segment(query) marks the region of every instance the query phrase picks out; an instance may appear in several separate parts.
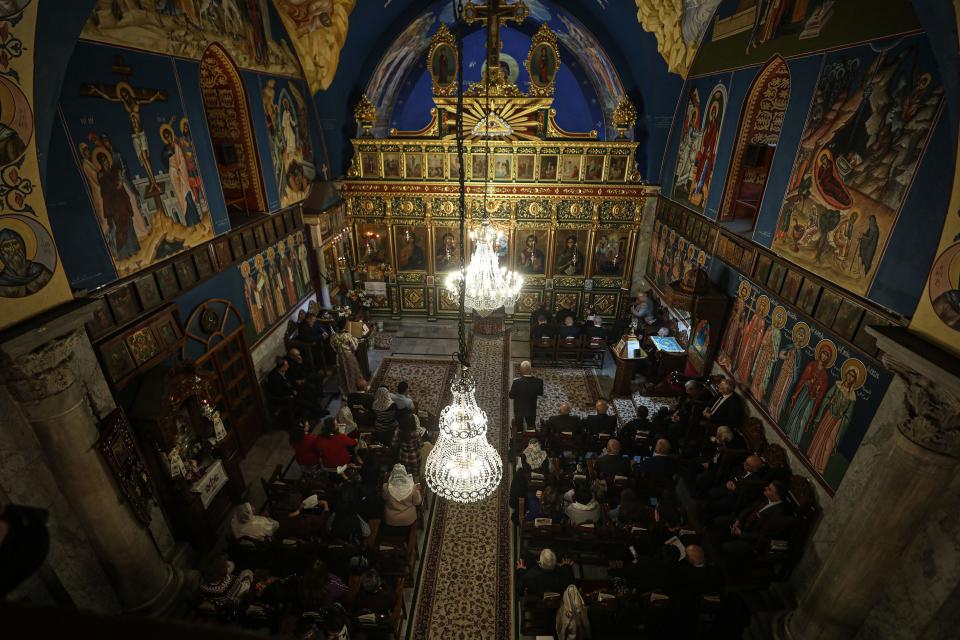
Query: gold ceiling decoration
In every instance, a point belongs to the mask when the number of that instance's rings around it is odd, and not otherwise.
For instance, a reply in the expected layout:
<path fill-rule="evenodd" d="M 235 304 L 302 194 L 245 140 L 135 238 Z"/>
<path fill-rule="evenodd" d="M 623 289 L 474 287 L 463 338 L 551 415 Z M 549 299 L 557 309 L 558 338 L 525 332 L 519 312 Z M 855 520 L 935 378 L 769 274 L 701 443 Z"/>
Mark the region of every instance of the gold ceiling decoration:
<path fill-rule="evenodd" d="M 556 35 L 549 27 L 544 22 L 532 39 L 531 47 L 525 64 L 530 78 L 529 96 L 544 97 L 553 95 L 555 82 L 560 63 L 560 56 Z"/>
<path fill-rule="evenodd" d="M 681 28 L 684 12 L 684 2 L 664 2 L 660 0 L 635 0 L 637 7 L 637 19 L 643 29 L 655 35 L 658 45 L 658 50 L 667 64 L 670 71 L 686 77 L 695 56 L 697 48 L 696 44 L 690 46 L 684 39 Z"/>
<path fill-rule="evenodd" d="M 328 89 L 334 78 L 338 64 L 340 53 L 346 41 L 349 25 L 349 17 L 355 6 L 357 0 L 328 0 L 324 2 L 306 2 L 302 0 L 273 0 L 278 14 L 290 38 L 304 71 L 311 93 L 315 93 Z"/>
<path fill-rule="evenodd" d="M 361 97 L 354 110 L 354 118 L 361 127 L 363 132 L 362 137 L 372 137 L 372 129 L 376 121 L 377 115 L 376 108 L 366 95 L 362 93 Z"/>
<path fill-rule="evenodd" d="M 429 51 L 427 65 L 430 70 L 433 83 L 433 92 L 435 96 L 455 96 L 457 85 L 455 37 L 443 22 L 433 37 Z"/>
<path fill-rule="evenodd" d="M 638 117 L 638 113 L 636 108 L 629 98 L 624 97 L 614 110 L 612 116 L 613 122 L 618 134 L 618 138 L 625 137 L 627 129 L 635 124 Z"/>

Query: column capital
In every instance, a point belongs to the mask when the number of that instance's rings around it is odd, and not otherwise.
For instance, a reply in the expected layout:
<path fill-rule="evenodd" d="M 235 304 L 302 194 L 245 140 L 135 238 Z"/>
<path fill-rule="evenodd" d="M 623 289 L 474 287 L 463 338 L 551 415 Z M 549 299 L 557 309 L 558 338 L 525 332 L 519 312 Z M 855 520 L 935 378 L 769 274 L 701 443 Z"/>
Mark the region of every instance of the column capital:
<path fill-rule="evenodd" d="M 63 392 L 76 382 L 76 377 L 69 363 L 81 338 L 79 331 L 74 331 L 50 341 L 26 353 L 13 357 L 4 354 L 3 358 L 6 362 L 5 381 L 18 401 L 23 403 L 40 401 Z"/>
<path fill-rule="evenodd" d="M 954 458 L 960 459 L 960 374 L 960 361 L 931 345 L 918 336 L 900 327 L 869 327 L 868 332 L 876 337 L 883 365 L 905 384 L 906 390 L 902 401 L 906 416 L 897 425 L 899 432 L 913 443 L 928 450 Z"/>

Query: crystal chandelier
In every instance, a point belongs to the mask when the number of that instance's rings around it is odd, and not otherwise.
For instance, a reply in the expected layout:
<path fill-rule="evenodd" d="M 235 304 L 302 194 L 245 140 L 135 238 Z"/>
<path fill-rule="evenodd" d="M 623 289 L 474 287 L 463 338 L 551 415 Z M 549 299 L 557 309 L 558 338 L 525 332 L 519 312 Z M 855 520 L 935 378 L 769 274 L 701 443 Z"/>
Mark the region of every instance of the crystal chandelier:
<path fill-rule="evenodd" d="M 466 231 L 466 204 L 463 153 L 463 100 L 462 3 L 456 3 L 458 102 L 456 125 L 457 152 L 459 161 L 460 239 L 460 272 L 447 280 L 447 287 L 459 298 L 458 339 L 460 369 L 451 386 L 452 402 L 441 411 L 439 420 L 440 434 L 426 461 L 425 474 L 428 487 L 442 498 L 465 503 L 482 500 L 494 492 L 502 479 L 503 471 L 501 457 L 487 440 L 487 417 L 476 403 L 475 384 L 468 371 L 465 331 L 465 310 L 468 304 L 483 315 L 506 303 L 505 293 L 494 299 L 491 287 L 505 288 L 502 283 L 508 282 L 505 270 L 500 271 L 494 247 L 495 233 L 486 223 L 475 239 L 477 249 L 469 269 L 465 267 L 463 250 Z M 506 289 L 515 286 L 519 292 L 519 283 L 514 276 Z"/>
<path fill-rule="evenodd" d="M 425 469 L 427 483 L 436 494 L 446 499 L 464 503 L 480 501 L 493 493 L 501 481 L 503 473 L 501 457 L 486 439 L 487 419 L 485 414 L 476 403 L 474 382 L 463 366 L 451 386 L 452 403 L 442 410 L 439 421 L 440 436 L 427 458 Z"/>
<path fill-rule="evenodd" d="M 446 278 L 446 287 L 454 296 L 459 294 L 461 282 L 465 282 L 465 295 L 464 304 L 467 309 L 471 309 L 484 316 L 501 307 L 514 304 L 520 292 L 523 282 L 522 277 L 499 266 L 499 259 L 495 247 L 497 233 L 485 219 L 479 229 L 470 236 L 476 246 L 469 266 L 461 273 L 453 272 Z"/>

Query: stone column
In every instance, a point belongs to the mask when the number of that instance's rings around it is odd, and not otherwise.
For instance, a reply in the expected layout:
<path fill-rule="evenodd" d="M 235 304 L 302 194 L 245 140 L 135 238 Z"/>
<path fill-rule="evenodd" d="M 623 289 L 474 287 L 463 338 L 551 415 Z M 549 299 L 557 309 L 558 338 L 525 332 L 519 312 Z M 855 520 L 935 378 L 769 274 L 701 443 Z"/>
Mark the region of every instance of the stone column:
<path fill-rule="evenodd" d="M 80 521 L 124 608 L 129 611 L 149 614 L 164 610 L 177 595 L 181 582 L 181 575 L 164 561 L 148 533 L 119 497 L 119 491 L 111 472 L 95 447 L 98 435 L 97 422 L 89 406 L 84 385 L 78 381 L 73 368 L 74 350 L 83 337 L 78 331 L 52 340 L 22 355 L 5 359 L 5 382 L 29 421 L 47 458 L 56 482 Z"/>
<path fill-rule="evenodd" d="M 836 640 L 852 638 L 884 589 L 894 568 L 891 563 L 902 557 L 903 552 L 951 481 L 960 459 L 960 363 L 901 328 L 883 327 L 869 330 L 877 339 L 884 365 L 899 379 L 892 385 L 877 413 L 877 420 L 897 419 L 896 434 L 885 444 L 886 450 L 877 457 L 872 476 L 855 502 L 844 527 L 821 564 L 806 593 L 801 596 L 798 609 L 786 618 L 786 636 L 794 640 Z"/>

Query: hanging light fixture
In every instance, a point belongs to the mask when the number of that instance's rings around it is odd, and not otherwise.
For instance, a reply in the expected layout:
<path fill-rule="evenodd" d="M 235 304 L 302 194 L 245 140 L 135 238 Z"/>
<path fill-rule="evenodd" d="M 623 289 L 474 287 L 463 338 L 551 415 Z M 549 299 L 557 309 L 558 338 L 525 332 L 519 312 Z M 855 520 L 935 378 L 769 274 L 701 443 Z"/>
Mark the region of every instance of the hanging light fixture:
<path fill-rule="evenodd" d="M 456 123 L 457 152 L 459 161 L 460 249 L 460 271 L 453 280 L 448 278 L 447 285 L 459 299 L 458 334 L 458 350 L 459 371 L 451 385 L 451 404 L 442 410 L 439 419 L 440 435 L 426 461 L 425 470 L 426 481 L 432 491 L 443 498 L 466 503 L 482 500 L 495 491 L 503 476 L 502 462 L 498 453 L 487 441 L 487 416 L 477 404 L 475 383 L 469 372 L 469 364 L 466 359 L 465 318 L 468 286 L 479 278 L 489 283 L 490 274 L 487 269 L 482 270 L 483 275 L 471 274 L 471 269 L 480 264 L 475 258 L 468 270 L 465 265 L 466 213 L 465 181 L 463 155 L 463 98 L 462 1 L 455 2 L 458 82 Z M 486 241 L 486 234 L 477 237 L 477 254 L 486 246 L 499 275 L 503 277 L 497 264 L 492 240 Z M 471 303 L 486 305 L 492 303 L 492 299 L 472 296 Z M 487 313 L 505 303 L 500 302 L 497 306 L 487 309 Z"/>
<path fill-rule="evenodd" d="M 474 383 L 465 366 L 461 366 L 460 372 L 451 385 L 452 402 L 441 411 L 439 422 L 440 434 L 426 461 L 425 472 L 427 483 L 435 493 L 443 498 L 465 503 L 479 501 L 490 495 L 499 485 L 503 474 L 501 457 L 486 439 L 487 419 L 485 414 L 476 403 Z"/>
<path fill-rule="evenodd" d="M 522 277 L 499 266 L 499 258 L 495 248 L 498 237 L 497 232 L 490 224 L 488 220 L 483 220 L 479 229 L 471 234 L 475 249 L 469 266 L 461 273 L 453 272 L 446 278 L 446 288 L 454 295 L 458 294 L 461 284 L 465 284 L 465 297 L 463 304 L 483 317 L 501 307 L 515 304 L 523 283 Z"/>
<path fill-rule="evenodd" d="M 450 273 L 445 280 L 446 289 L 453 295 L 458 295 L 462 283 L 466 291 L 461 304 L 483 317 L 502 307 L 514 305 L 523 285 L 523 277 L 499 265 L 499 255 L 496 249 L 499 233 L 490 225 L 487 195 L 492 195 L 492 184 L 489 179 L 489 142 L 491 137 L 501 137 L 499 133 L 491 134 L 490 123 L 493 119 L 503 120 L 490 108 L 490 70 L 484 67 L 485 94 L 484 118 L 473 128 L 473 136 L 481 135 L 481 121 L 484 138 L 485 180 L 481 209 L 482 217 L 479 228 L 469 234 L 474 243 L 474 252 L 469 265 L 464 271 Z M 462 111 L 462 77 L 458 86 L 458 110 Z M 462 120 L 458 113 L 458 124 L 457 135 L 462 137 Z M 458 138 L 458 150 L 461 143 Z"/>

